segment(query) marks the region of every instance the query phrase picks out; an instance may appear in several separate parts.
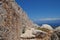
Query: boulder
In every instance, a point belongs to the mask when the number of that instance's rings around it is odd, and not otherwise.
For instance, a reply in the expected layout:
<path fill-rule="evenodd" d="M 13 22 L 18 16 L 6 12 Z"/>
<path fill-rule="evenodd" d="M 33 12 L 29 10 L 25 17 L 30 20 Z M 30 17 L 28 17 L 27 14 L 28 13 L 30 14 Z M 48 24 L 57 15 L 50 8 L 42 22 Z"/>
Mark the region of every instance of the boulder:
<path fill-rule="evenodd" d="M 59 38 L 60 40 L 60 26 L 58 27 L 54 30 L 54 31 Z"/>
<path fill-rule="evenodd" d="M 53 29 L 50 25 L 46 24 L 44 24 L 40 27 L 43 28 L 45 28 L 50 30 L 54 30 Z"/>

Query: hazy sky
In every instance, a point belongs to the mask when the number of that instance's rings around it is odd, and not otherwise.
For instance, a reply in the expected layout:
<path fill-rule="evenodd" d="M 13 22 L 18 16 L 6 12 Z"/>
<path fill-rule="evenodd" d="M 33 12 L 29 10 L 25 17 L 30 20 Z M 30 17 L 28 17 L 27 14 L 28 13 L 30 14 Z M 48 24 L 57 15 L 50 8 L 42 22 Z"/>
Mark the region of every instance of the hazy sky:
<path fill-rule="evenodd" d="M 26 11 L 27 14 L 27 13 L 30 19 L 33 20 L 43 19 L 44 18 L 44 20 L 49 20 L 50 17 L 50 21 L 51 19 L 55 19 L 55 20 L 57 19 L 57 20 L 60 20 L 60 0 L 16 0 L 18 4 L 23 8 L 24 11 Z M 46 18 L 46 19 L 45 19 Z"/>

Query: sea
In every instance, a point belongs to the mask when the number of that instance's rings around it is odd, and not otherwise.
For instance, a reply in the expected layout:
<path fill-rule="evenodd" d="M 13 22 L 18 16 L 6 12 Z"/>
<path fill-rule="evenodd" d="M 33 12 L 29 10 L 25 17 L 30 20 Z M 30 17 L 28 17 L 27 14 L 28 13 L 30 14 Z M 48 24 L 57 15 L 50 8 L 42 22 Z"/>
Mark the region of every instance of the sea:
<path fill-rule="evenodd" d="M 47 24 L 54 28 L 59 27 L 60 25 L 60 20 L 51 20 L 47 21 L 34 21 L 34 23 L 36 23 L 38 25 L 42 26 L 43 24 Z"/>

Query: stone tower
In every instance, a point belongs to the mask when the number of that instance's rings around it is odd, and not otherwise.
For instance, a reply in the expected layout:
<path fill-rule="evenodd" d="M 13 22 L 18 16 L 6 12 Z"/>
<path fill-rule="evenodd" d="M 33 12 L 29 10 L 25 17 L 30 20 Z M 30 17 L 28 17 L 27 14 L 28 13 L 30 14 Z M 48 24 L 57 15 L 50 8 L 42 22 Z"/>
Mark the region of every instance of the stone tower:
<path fill-rule="evenodd" d="M 25 12 L 24 12 L 20 6 L 18 6 L 16 2 L 14 1 L 16 0 L 0 0 L 0 40 L 20 40 L 20 35 L 22 34 L 23 30 L 24 29 L 29 28 L 34 26 L 33 22 L 29 19 Z"/>

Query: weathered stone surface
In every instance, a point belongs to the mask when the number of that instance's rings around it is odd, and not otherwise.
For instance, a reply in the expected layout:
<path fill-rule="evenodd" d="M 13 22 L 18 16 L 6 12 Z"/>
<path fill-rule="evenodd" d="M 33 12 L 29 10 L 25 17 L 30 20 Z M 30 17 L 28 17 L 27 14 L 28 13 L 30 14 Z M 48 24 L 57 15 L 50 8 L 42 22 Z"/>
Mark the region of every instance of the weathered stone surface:
<path fill-rule="evenodd" d="M 56 33 L 53 33 L 51 37 L 51 40 L 59 40 L 59 38 Z"/>
<path fill-rule="evenodd" d="M 25 11 L 23 11 L 21 7 L 17 5 L 17 3 L 15 2 L 15 0 L 0 0 L 0 40 L 21 40 L 21 38 L 20 37 L 22 33 L 25 33 L 25 30 L 27 30 L 27 29 L 35 28 L 35 25 L 37 27 L 37 26 L 40 27 L 41 27 L 35 24 L 28 17 L 26 14 Z M 46 32 L 46 34 L 40 32 L 35 35 L 39 35 L 35 39 L 31 39 L 31 40 L 58 40 L 58 38 L 60 38 L 60 30 L 58 31 L 56 30 L 57 32 L 54 32 L 51 29 L 53 29 L 49 26 L 48 29 L 50 28 L 50 30 L 47 31 L 47 30 L 45 31 Z M 46 28 L 47 26 L 42 28 Z M 30 39 L 26 39 L 26 40 L 30 40 Z M 33 32 L 30 32 L 30 34 Z M 40 37 L 43 36 L 43 38 Z M 25 39 L 22 39 L 22 40 L 25 40 Z M 26 33 L 27 34 L 27 32 Z M 54 33 L 56 33 L 54 34 Z M 57 34 L 55 35 L 55 34 Z M 29 31 L 30 31 L 30 30 Z M 52 32 L 53 32 L 53 33 Z M 29 34 L 29 33 L 28 33 Z M 31 36 L 31 35 L 30 35 Z M 57 36 L 56 35 L 57 35 Z M 57 38 L 57 39 L 56 38 Z"/>
<path fill-rule="evenodd" d="M 55 31 L 55 32 L 59 39 L 60 40 L 60 26 L 56 28 Z"/>
<path fill-rule="evenodd" d="M 53 31 L 53 29 L 50 25 L 46 24 L 44 24 L 40 27 L 43 28 L 48 29 Z"/>
<path fill-rule="evenodd" d="M 31 28 L 29 27 L 33 27 L 33 22 L 31 22 L 31 21 L 27 16 L 20 6 L 18 6 L 16 2 L 14 1 L 16 0 L 0 0 L 0 40 L 20 40 L 20 36 L 22 33 L 24 28 L 25 30 L 27 27 Z"/>

